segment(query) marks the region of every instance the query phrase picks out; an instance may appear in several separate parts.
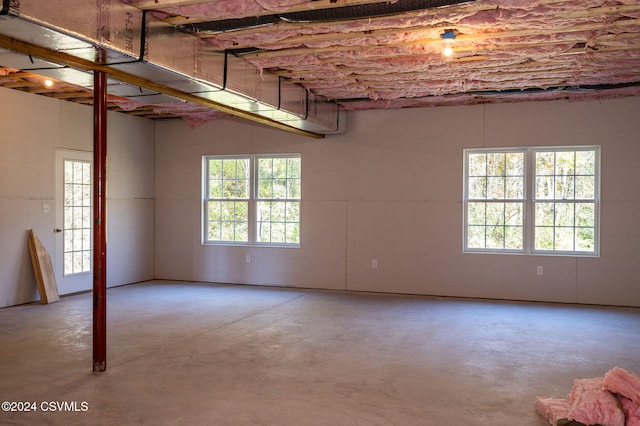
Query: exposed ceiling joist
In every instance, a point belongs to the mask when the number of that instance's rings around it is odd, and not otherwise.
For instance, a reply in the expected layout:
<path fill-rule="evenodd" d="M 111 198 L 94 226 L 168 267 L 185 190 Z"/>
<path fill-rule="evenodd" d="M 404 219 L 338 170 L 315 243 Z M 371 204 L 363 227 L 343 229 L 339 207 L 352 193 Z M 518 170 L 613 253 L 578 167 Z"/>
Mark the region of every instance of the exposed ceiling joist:
<path fill-rule="evenodd" d="M 269 50 L 242 54 L 244 58 L 270 57 L 300 55 L 321 52 L 305 46 L 315 44 L 319 42 L 344 41 L 366 37 L 372 39 L 396 34 L 400 31 L 406 35 L 428 32 L 439 34 L 453 25 L 446 23 L 433 26 L 414 26 L 410 28 L 394 28 L 376 29 L 346 33 L 323 33 L 295 36 L 283 38 L 275 42 L 269 42 Z M 456 35 L 456 42 L 468 42 L 543 35 L 553 35 L 600 30 L 605 29 L 611 31 L 640 25 L 634 20 L 619 20 L 610 23 L 602 22 L 578 24 L 562 28 L 524 29 L 501 31 L 486 31 L 479 33 Z M 441 43 L 441 37 L 424 39 L 413 39 L 404 42 L 384 44 L 386 47 L 408 45 L 416 45 L 430 43 Z M 576 13 L 576 17 L 585 18 L 606 15 L 612 10 L 620 7 L 609 8 L 605 11 L 589 10 L 582 12 Z M 354 45 L 332 45 L 324 50 L 338 51 L 343 50 L 352 50 Z M 640 14 L 640 5 L 626 6 L 625 11 Z M 252 46 L 250 44 L 234 44 L 233 49 L 245 49 Z M 293 48 L 278 48 L 279 45 L 286 46 L 297 44 L 301 47 Z M 222 34 L 216 38 L 224 39 L 226 35 Z M 245 31 L 244 35 L 250 35 L 251 31 Z M 537 45 L 538 41 L 533 41 L 529 44 Z M 367 46 L 356 46 L 361 49 Z M 206 39 L 206 35 L 200 36 Z"/>

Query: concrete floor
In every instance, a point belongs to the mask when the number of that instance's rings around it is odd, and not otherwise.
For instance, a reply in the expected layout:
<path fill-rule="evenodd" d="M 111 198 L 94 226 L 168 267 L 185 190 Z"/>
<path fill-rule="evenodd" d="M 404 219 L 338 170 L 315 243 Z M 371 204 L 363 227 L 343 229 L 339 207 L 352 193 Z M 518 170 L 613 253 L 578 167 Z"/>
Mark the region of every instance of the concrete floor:
<path fill-rule="evenodd" d="M 101 374 L 92 374 L 91 294 L 73 295 L 51 305 L 32 304 L 0 309 L 0 401 L 35 401 L 38 412 L 0 412 L 0 424 L 23 425 L 508 425 L 546 425 L 533 409 L 536 395 L 563 397 L 569 392 L 574 378 L 597 377 L 616 365 L 640 374 L 640 309 L 346 293 L 190 283 L 152 282 L 110 289 L 108 293 L 108 370 Z M 75 402 L 78 412 L 42 412 L 54 405 L 49 402 Z"/>

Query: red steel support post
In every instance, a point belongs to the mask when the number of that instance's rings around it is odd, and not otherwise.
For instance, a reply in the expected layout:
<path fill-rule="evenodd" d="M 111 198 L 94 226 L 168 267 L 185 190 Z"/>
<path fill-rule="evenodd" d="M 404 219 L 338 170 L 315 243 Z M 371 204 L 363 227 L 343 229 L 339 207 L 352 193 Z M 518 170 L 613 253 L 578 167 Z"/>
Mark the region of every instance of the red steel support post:
<path fill-rule="evenodd" d="M 93 372 L 98 373 L 106 370 L 106 240 L 106 169 L 107 147 L 107 74 L 102 71 L 94 71 L 94 192 L 93 196 L 94 204 L 94 235 L 93 239 L 94 247 L 93 274 L 94 272 L 93 287 Z M 103 51 L 99 51 L 99 55 L 103 55 Z"/>

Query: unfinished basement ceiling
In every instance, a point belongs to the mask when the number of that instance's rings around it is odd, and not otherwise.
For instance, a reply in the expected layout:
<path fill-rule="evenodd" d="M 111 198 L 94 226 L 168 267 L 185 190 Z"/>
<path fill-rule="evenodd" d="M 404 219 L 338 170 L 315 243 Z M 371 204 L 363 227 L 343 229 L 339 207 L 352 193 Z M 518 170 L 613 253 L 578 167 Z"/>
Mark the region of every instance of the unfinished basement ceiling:
<path fill-rule="evenodd" d="M 345 110 L 379 109 L 561 99 L 582 100 L 640 95 L 640 0 L 517 0 L 435 1 L 399 0 L 393 1 L 355 0 L 123 0 L 121 1 L 174 28 L 177 35 L 195 37 L 207 46 L 206 55 L 240 58 L 259 70 L 260 76 L 276 76 L 282 81 L 303 87 L 310 94 L 339 105 Z M 134 103 L 116 95 L 110 99 L 112 108 L 154 118 L 181 116 L 194 126 L 224 115 L 188 102 L 171 102 L 149 105 L 140 97 Z M 26 89 L 11 78 L 29 81 L 29 76 L 16 69 L 0 68 L 0 86 Z M 69 92 L 75 89 L 63 85 L 58 89 L 47 89 L 45 94 L 77 101 Z M 441 53 L 446 43 L 453 48 L 453 55 L 447 58 Z"/>

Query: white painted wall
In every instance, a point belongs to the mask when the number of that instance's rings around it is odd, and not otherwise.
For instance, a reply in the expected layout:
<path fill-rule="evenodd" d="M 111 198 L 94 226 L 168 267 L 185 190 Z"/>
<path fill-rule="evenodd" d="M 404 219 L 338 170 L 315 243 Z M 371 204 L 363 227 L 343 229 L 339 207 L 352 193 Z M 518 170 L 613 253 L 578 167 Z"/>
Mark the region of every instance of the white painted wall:
<path fill-rule="evenodd" d="M 352 290 L 640 306 L 640 241 L 638 163 L 640 156 L 640 98 L 569 104 L 563 101 L 446 108 L 357 112 L 348 114 L 348 133 L 317 141 L 237 120 L 219 120 L 191 130 L 181 121 L 154 122 L 122 114 L 109 113 L 108 206 L 108 286 L 112 286 L 156 278 Z M 601 258 L 462 254 L 461 249 L 462 148 L 570 144 L 602 144 Z M 34 229 L 50 252 L 53 248 L 53 213 L 42 213 L 42 203 L 53 204 L 54 149 L 92 150 L 92 108 L 0 88 L 0 307 L 38 300 L 26 240 L 27 229 Z M 201 246 L 200 241 L 200 187 L 202 154 L 264 153 L 302 152 L 303 163 L 302 247 L 298 249 Z M 536 276 L 537 265 L 544 266 L 544 276 Z M 245 254 L 251 254 L 251 263 L 245 263 Z M 380 267 L 370 268 L 375 257 Z"/>
<path fill-rule="evenodd" d="M 93 108 L 6 89 L 0 87 L 0 307 L 30 302 L 39 299 L 27 244 L 27 230 L 33 228 L 53 258 L 54 242 L 53 232 L 54 226 L 54 150 L 58 148 L 91 151 L 93 146 Z M 107 277 L 109 287 L 153 278 L 154 186 L 154 123 L 148 120 L 110 112 L 108 118 L 107 253 L 108 262 Z M 50 204 L 50 213 L 43 213 L 41 204 Z"/>
<path fill-rule="evenodd" d="M 637 174 L 640 155 L 640 98 L 592 102 L 570 103 L 564 101 L 424 109 L 354 112 L 348 114 L 348 133 L 315 140 L 239 121 L 219 120 L 192 130 L 177 120 L 156 123 L 156 166 L 155 277 L 171 279 L 454 296 L 640 306 L 640 220 L 640 187 Z M 462 254 L 462 152 L 463 148 L 539 145 L 602 144 L 601 258 L 471 254 Z M 301 152 L 303 168 L 302 244 L 299 249 L 205 246 L 200 245 L 201 155 L 210 154 L 264 153 Z M 543 276 L 536 275 L 537 265 L 545 267 Z M 373 258 L 378 260 L 378 269 L 370 267 Z M 251 263 L 245 263 L 245 254 L 251 254 Z"/>

